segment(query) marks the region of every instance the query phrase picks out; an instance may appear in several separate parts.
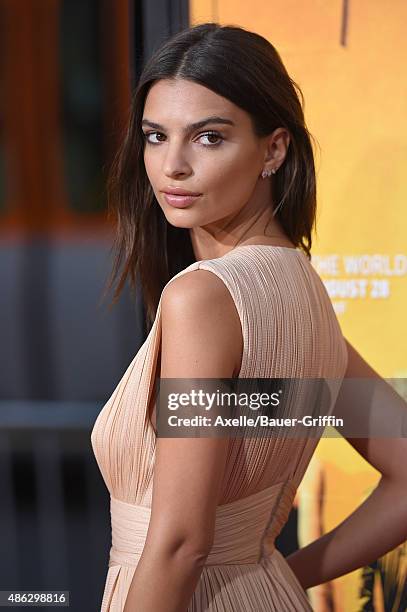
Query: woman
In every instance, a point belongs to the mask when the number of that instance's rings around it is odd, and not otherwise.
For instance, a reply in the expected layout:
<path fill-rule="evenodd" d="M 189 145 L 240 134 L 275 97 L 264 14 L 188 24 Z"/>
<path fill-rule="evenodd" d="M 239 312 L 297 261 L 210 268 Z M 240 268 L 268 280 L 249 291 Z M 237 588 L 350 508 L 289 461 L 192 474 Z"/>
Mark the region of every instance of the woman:
<path fill-rule="evenodd" d="M 377 376 L 344 339 L 325 288 L 309 261 L 316 206 L 315 172 L 312 148 L 296 86 L 287 73 L 276 50 L 264 38 L 241 28 L 208 23 L 182 31 L 162 46 L 146 66 L 135 93 L 127 133 L 112 172 L 111 196 L 118 213 L 117 255 L 112 278 L 118 278 L 116 299 L 127 278 L 142 285 L 151 331 L 97 419 L 92 434 L 93 449 L 111 496 L 112 544 L 101 610 L 113 612 L 296 611 L 311 609 L 304 589 L 341 575 L 376 558 L 403 540 L 402 520 L 407 514 L 403 493 L 406 480 L 396 459 L 406 458 L 406 441 L 351 440 L 352 444 L 384 475 L 372 497 L 339 527 L 285 560 L 273 543 L 286 521 L 297 489 L 319 439 L 291 438 L 284 429 L 275 437 L 244 436 L 158 437 L 154 392 L 156 378 L 185 380 L 262 378 L 342 380 L 344 376 Z M 297 412 L 308 407 L 298 395 L 294 407 Z M 391 504 L 392 521 L 379 531 Z"/>

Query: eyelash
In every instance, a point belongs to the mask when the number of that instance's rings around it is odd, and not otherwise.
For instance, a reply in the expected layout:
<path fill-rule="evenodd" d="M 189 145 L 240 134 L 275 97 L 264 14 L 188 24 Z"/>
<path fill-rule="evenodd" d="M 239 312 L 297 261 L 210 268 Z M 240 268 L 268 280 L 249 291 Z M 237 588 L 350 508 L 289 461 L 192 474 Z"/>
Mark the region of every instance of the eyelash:
<path fill-rule="evenodd" d="M 220 139 L 219 142 L 215 143 L 208 144 L 202 145 L 208 148 L 211 148 L 216 147 L 220 145 L 224 139 L 223 138 L 218 132 L 214 131 L 208 131 L 199 135 L 199 139 L 200 138 L 204 136 L 215 136 Z M 152 134 L 163 134 L 160 132 L 155 131 L 151 131 L 149 132 L 143 132 L 143 133 L 145 140 L 148 144 L 154 145 L 158 145 L 161 143 L 159 142 L 152 142 L 147 138 Z"/>

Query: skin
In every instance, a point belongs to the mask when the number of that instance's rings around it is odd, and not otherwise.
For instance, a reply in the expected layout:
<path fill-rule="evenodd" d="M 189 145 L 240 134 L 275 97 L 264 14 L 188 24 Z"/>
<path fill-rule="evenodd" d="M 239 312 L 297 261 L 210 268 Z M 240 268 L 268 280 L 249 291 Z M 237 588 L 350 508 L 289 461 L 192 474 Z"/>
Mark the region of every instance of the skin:
<path fill-rule="evenodd" d="M 143 130 L 155 144 L 146 144 L 144 159 L 147 174 L 159 204 L 168 222 L 175 226 L 189 228 L 197 260 L 220 257 L 238 244 L 269 244 L 294 247 L 270 213 L 273 206 L 272 177 L 263 179 L 259 176 L 264 168 L 278 167 L 283 163 L 289 144 L 289 135 L 281 127 L 265 138 L 255 137 L 249 115 L 229 101 L 200 85 L 182 80 L 155 83 L 147 96 L 143 118 L 163 126 L 160 130 L 144 124 Z M 228 439 L 218 438 L 157 438 L 151 517 L 144 549 L 130 585 L 124 612 L 185 612 L 199 580 L 212 545 L 217 506 L 222 503 L 222 481 L 227 458 Z M 304 588 L 330 580 L 368 563 L 400 543 L 407 534 L 407 477 L 403 465 L 407 456 L 406 439 L 360 440 L 348 439 L 349 443 L 373 466 L 382 473 L 381 482 L 370 498 L 337 528 L 286 559 Z M 231 378 L 239 372 L 243 343 L 240 320 L 230 293 L 220 279 L 209 271 L 195 270 L 175 279 L 165 286 L 162 296 L 161 378 Z M 166 202 L 161 190 L 169 186 L 177 186 L 203 194 L 187 209 L 175 209 Z M 348 342 L 349 359 L 346 377 L 378 376 Z M 184 132 L 187 125 L 214 114 L 233 121 L 235 126 L 211 124 L 189 133 Z M 388 395 L 386 406 L 390 418 L 397 402 L 389 385 L 383 381 Z M 210 148 L 210 142 L 217 142 L 215 137 L 203 136 L 209 129 L 219 132 L 224 139 L 219 147 Z M 355 410 L 364 410 L 368 419 L 369 406 L 355 402 Z M 334 414 L 341 417 L 339 401 Z M 385 524 L 387 528 L 378 530 L 376 526 Z M 349 397 L 343 400 L 349 410 Z"/>

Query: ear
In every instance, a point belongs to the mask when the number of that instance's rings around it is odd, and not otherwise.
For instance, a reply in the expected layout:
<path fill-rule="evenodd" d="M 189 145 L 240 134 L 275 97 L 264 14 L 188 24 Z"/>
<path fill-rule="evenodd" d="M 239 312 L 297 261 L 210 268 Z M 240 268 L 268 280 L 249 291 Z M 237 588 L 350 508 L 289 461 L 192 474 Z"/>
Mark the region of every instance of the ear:
<path fill-rule="evenodd" d="M 271 135 L 267 137 L 266 144 L 266 148 L 264 160 L 264 168 L 271 170 L 277 171 L 284 161 L 287 153 L 290 142 L 290 136 L 288 131 L 284 128 L 277 128 Z"/>

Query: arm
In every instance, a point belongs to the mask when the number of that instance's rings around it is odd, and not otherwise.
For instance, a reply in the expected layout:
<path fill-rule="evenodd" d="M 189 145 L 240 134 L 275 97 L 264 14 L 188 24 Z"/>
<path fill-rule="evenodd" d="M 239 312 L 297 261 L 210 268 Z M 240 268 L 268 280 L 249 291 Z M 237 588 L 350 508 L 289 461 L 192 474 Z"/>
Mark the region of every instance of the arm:
<path fill-rule="evenodd" d="M 346 438 L 353 448 L 381 473 L 379 484 L 365 501 L 348 517 L 337 526 L 322 537 L 288 556 L 287 561 L 302 585 L 306 589 L 336 578 L 372 562 L 397 546 L 407 538 L 407 472 L 406 468 L 407 450 L 407 438 L 382 437 L 384 438 Z M 399 420 L 402 410 L 405 418 L 407 405 L 391 386 L 378 375 L 350 344 L 346 341 L 348 350 L 348 364 L 345 378 L 375 378 L 377 383 L 375 396 L 380 398 L 382 410 L 386 412 L 386 420 Z M 334 415 L 348 414 L 349 408 L 360 413 L 362 420 L 368 421 L 372 406 L 372 397 L 368 392 L 363 399 L 363 394 L 350 404 L 354 398 L 348 395 L 345 387 L 339 393 Z"/>
<path fill-rule="evenodd" d="M 217 506 L 219 502 L 228 446 L 228 438 L 165 438 L 157 437 L 151 516 L 146 542 L 132 581 L 123 612 L 185 612 L 202 573 L 203 566 L 212 546 Z M 161 378 L 231 378 L 240 363 L 242 343 L 240 320 L 229 292 L 221 280 L 210 272 L 198 269 L 174 280 L 164 288 L 162 299 L 162 321 Z"/>

